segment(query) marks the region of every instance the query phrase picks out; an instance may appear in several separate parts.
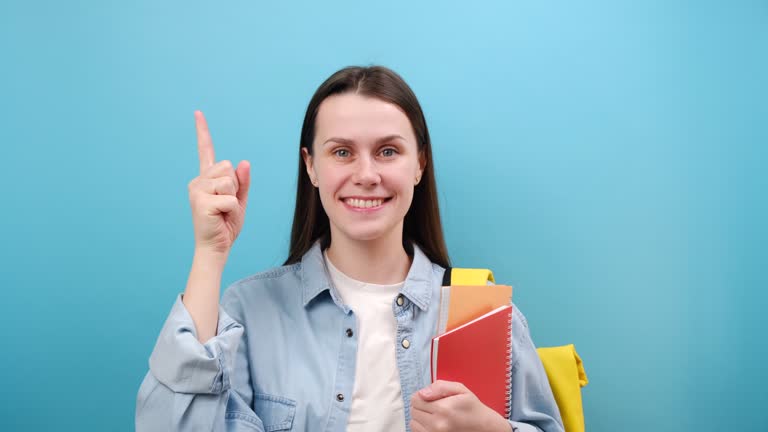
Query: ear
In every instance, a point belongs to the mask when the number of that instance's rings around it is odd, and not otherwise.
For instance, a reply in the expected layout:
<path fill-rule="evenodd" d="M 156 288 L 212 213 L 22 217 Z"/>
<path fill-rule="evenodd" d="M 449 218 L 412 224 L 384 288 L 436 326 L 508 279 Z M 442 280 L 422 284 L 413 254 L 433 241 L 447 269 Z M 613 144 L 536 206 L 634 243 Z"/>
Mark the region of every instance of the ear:
<path fill-rule="evenodd" d="M 415 183 L 417 184 L 420 183 L 423 173 L 427 163 L 425 155 L 423 151 L 420 151 L 419 154 L 418 158 L 419 162 L 419 166 L 418 170 L 416 174 L 416 178 L 419 180 Z"/>
<path fill-rule="evenodd" d="M 301 147 L 301 154 L 305 164 L 308 176 L 309 176 L 310 180 L 313 185 L 317 182 L 316 178 L 317 178 L 314 168 L 312 155 L 310 155 L 306 147 Z"/>

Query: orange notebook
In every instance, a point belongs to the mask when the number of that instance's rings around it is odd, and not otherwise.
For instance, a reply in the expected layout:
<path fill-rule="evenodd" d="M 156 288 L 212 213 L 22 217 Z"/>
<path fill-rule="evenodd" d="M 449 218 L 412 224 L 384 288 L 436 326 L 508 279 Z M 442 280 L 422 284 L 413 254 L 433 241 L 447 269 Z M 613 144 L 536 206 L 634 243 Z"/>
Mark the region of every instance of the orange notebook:
<path fill-rule="evenodd" d="M 511 303 L 513 290 L 511 286 L 503 285 L 487 285 L 485 286 L 442 286 L 441 293 L 440 310 L 436 335 L 440 335 L 499 307 Z"/>
<path fill-rule="evenodd" d="M 512 306 L 504 305 L 446 333 L 432 339 L 431 368 L 432 381 L 438 380 L 455 381 L 463 384 L 478 397 L 480 401 L 506 418 L 509 417 L 510 402 L 509 397 L 510 386 L 511 322 Z"/>

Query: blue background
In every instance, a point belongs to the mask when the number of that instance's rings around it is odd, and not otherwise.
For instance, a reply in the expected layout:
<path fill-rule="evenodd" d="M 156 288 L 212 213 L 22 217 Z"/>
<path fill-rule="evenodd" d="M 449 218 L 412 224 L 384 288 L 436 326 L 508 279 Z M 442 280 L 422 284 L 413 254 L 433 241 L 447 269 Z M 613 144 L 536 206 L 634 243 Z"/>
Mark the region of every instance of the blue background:
<path fill-rule="evenodd" d="M 186 186 L 198 171 L 193 111 L 201 108 L 209 118 L 218 159 L 251 160 L 253 172 L 252 196 L 245 226 L 226 268 L 224 284 L 280 263 L 285 259 L 294 196 L 299 133 L 305 107 L 317 86 L 336 69 L 352 64 L 383 64 L 400 72 L 421 100 L 432 135 L 446 235 L 455 266 L 494 268 L 498 281 L 514 285 L 516 303 L 528 317 L 538 346 L 574 343 L 585 362 L 590 383 L 583 391 L 588 431 L 765 430 L 766 385 L 766 274 L 768 101 L 768 4 L 764 1 L 608 1 L 386 2 L 134 1 L 4 1 L 0 6 L 0 125 L 2 197 L 0 215 L 1 430 L 132 430 L 136 394 L 156 337 L 176 295 L 184 289 L 192 257 L 193 237 Z"/>

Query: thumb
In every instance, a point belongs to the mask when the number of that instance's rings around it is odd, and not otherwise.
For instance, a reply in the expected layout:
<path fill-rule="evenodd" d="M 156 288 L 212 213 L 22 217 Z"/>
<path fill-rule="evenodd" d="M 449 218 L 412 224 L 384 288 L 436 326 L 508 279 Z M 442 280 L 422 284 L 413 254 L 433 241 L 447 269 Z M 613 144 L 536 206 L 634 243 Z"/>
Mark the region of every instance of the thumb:
<path fill-rule="evenodd" d="M 245 208 L 247 202 L 250 183 L 250 163 L 246 160 L 239 163 L 236 170 L 236 174 L 239 186 L 236 196 L 242 207 Z"/>
<path fill-rule="evenodd" d="M 459 394 L 465 393 L 469 391 L 462 383 L 438 380 L 429 386 L 424 388 L 419 391 L 419 395 L 426 401 L 432 401 Z"/>

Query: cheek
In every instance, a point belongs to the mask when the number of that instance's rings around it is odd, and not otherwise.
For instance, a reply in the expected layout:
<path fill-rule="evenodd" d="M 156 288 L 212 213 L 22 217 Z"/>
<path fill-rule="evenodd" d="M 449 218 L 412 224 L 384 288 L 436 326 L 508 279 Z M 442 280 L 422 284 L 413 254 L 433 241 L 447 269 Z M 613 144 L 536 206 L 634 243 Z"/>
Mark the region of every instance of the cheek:
<path fill-rule="evenodd" d="M 322 166 L 318 166 L 317 174 L 320 181 L 321 189 L 323 194 L 332 194 L 337 191 L 344 180 L 344 173 L 340 170 L 332 168 L 334 167 Z"/>
<path fill-rule="evenodd" d="M 403 205 L 402 203 L 403 208 L 407 211 L 411 207 L 413 199 L 414 191 L 412 183 L 407 185 L 405 185 L 402 193 L 402 199 Z"/>
<path fill-rule="evenodd" d="M 398 195 L 398 207 L 406 211 L 410 207 L 414 193 L 414 179 L 410 171 L 400 171 L 396 174 L 388 178 L 388 186 L 386 188 Z"/>
<path fill-rule="evenodd" d="M 412 195 L 415 184 L 415 179 L 417 175 L 417 171 L 412 166 L 408 165 L 408 166 L 399 167 L 398 169 L 393 171 L 388 177 L 391 185 L 403 193 L 410 192 Z"/>
<path fill-rule="evenodd" d="M 321 201 L 328 214 L 328 210 L 332 210 L 338 198 L 337 195 L 341 189 L 344 182 L 344 177 L 333 171 L 327 171 L 322 174 L 320 182 L 320 195 Z"/>

